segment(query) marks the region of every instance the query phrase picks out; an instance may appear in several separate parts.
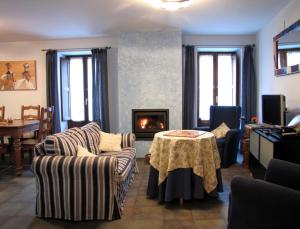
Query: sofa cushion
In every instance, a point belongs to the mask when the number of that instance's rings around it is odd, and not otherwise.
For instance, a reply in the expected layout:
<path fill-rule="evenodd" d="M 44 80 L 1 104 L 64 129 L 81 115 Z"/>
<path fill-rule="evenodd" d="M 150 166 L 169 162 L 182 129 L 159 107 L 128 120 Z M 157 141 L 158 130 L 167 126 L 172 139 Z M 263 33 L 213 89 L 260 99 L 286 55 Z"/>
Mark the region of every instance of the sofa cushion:
<path fill-rule="evenodd" d="M 92 153 L 91 153 L 85 148 L 79 145 L 78 146 L 77 153 L 77 157 L 96 157 L 96 155 Z"/>
<path fill-rule="evenodd" d="M 117 180 L 119 181 L 123 181 L 127 178 L 128 174 L 132 167 L 133 163 L 135 163 L 136 152 L 135 148 L 131 148 L 130 147 L 126 148 L 123 148 L 121 151 L 117 152 L 107 152 L 101 153 L 101 156 L 114 156 L 117 158 L 118 162 L 118 175 Z"/>
<path fill-rule="evenodd" d="M 85 140 L 83 131 L 78 128 L 72 128 L 68 130 L 63 132 L 52 135 L 47 136 L 44 142 L 44 146 L 45 152 L 48 155 L 56 155 L 75 156 L 77 153 L 78 144 L 79 145 L 86 147 L 86 142 Z"/>
<path fill-rule="evenodd" d="M 230 129 L 226 124 L 226 122 L 225 124 L 224 122 L 215 129 L 210 132 L 213 133 L 217 139 L 219 138 L 223 138 L 225 137 L 227 133 Z"/>
<path fill-rule="evenodd" d="M 112 134 L 106 133 L 102 131 L 101 132 L 101 138 L 99 146 L 99 150 L 102 151 L 121 151 L 121 134 Z"/>
<path fill-rule="evenodd" d="M 100 141 L 100 136 L 101 130 L 98 124 L 94 122 L 92 122 L 82 127 L 81 130 L 84 132 L 86 141 L 88 143 L 86 143 L 88 151 L 94 154 L 99 155 L 100 151 L 98 148 Z"/>

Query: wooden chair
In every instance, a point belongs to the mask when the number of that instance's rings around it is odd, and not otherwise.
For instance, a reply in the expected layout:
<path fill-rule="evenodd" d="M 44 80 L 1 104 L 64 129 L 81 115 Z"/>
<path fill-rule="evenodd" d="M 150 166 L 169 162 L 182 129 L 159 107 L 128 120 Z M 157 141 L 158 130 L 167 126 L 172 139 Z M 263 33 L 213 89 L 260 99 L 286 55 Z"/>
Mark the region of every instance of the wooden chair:
<path fill-rule="evenodd" d="M 39 122 L 40 120 L 38 133 L 36 138 L 32 139 L 28 139 L 21 141 L 21 145 L 22 151 L 28 151 L 29 153 L 29 159 L 31 164 L 32 158 L 32 154 L 34 146 L 45 139 L 47 135 L 51 134 L 52 128 L 52 124 L 54 108 L 55 107 L 51 106 L 53 107 L 41 108 L 40 117 Z"/>
<path fill-rule="evenodd" d="M 34 106 L 30 105 L 28 106 L 22 105 L 21 110 L 21 119 L 26 121 L 29 120 L 39 120 L 40 118 L 40 105 Z M 36 132 L 27 132 L 23 134 L 23 139 L 25 139 L 36 138 L 37 136 Z"/>
<path fill-rule="evenodd" d="M 40 105 L 34 106 L 31 105 L 27 106 L 22 105 L 21 110 L 21 119 L 24 120 L 39 120 L 40 118 L 40 114 L 41 110 L 40 109 Z"/>
<path fill-rule="evenodd" d="M 4 139 L 3 136 L 0 136 L 0 154 L 2 158 L 3 161 L 5 156 L 4 155 L 6 152 L 6 147 L 4 143 Z M 0 121 L 4 121 L 5 117 L 5 106 L 1 106 L 0 109 Z"/>
<path fill-rule="evenodd" d="M 5 106 L 1 106 L 0 109 L 0 121 L 3 121 L 5 118 Z"/>

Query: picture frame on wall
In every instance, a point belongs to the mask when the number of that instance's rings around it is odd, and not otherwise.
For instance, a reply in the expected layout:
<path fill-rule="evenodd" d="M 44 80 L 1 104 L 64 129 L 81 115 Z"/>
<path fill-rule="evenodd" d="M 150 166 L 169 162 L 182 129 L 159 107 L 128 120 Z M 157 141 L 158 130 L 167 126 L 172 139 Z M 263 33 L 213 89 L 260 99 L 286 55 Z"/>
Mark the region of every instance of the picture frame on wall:
<path fill-rule="evenodd" d="M 37 90 L 36 67 L 36 61 L 34 60 L 26 60 L 24 61 L 0 61 L 0 91 L 12 91 L 33 90 Z"/>

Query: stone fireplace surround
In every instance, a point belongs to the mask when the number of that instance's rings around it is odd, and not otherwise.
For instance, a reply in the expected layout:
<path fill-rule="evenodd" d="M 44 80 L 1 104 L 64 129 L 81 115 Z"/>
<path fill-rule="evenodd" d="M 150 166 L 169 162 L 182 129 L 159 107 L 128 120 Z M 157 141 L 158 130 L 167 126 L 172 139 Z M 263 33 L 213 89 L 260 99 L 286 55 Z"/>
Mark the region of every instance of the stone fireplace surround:
<path fill-rule="evenodd" d="M 118 47 L 118 92 L 119 132 L 132 132 L 132 109 L 156 109 L 158 108 L 169 109 L 169 130 L 182 129 L 182 47 L 181 32 L 174 30 L 160 30 L 158 31 L 149 31 L 123 32 L 119 34 Z M 136 141 L 137 157 L 142 158 L 148 153 L 152 141 L 140 140 Z"/>

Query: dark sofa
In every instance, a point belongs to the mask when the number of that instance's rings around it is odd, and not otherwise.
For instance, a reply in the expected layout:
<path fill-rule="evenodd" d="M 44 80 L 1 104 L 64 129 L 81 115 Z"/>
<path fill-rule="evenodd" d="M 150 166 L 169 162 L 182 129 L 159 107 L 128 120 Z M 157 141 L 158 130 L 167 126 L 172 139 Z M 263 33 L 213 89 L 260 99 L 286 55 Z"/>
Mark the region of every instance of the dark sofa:
<path fill-rule="evenodd" d="M 299 219 L 300 213 L 300 165 L 294 164 L 286 161 L 282 161 L 274 158 L 269 164 L 265 176 L 264 180 L 251 179 L 247 179 L 239 176 L 234 178 L 231 183 L 231 190 L 228 214 L 228 229 L 275 229 L 296 228 L 300 228 L 300 223 Z"/>

